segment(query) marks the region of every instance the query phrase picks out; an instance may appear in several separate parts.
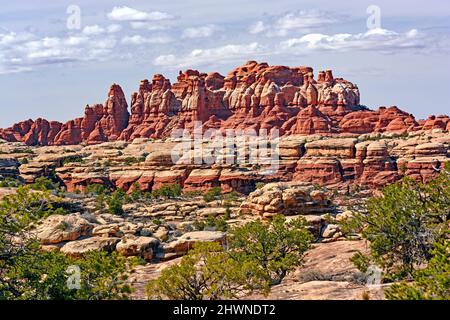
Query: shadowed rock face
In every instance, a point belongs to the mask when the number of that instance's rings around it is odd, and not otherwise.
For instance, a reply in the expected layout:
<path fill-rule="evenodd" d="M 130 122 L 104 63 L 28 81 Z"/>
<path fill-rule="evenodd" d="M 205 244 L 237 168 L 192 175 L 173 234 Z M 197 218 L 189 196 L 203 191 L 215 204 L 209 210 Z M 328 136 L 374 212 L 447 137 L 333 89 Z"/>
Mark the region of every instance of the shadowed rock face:
<path fill-rule="evenodd" d="M 447 131 L 450 127 L 450 118 L 446 116 L 431 116 L 425 121 L 416 121 L 412 115 L 402 111 L 396 107 L 381 107 L 375 112 L 359 106 L 360 94 L 357 85 L 343 79 L 334 77 L 331 70 L 319 71 L 315 80 L 312 68 L 303 66 L 298 67 L 272 66 L 254 61 L 250 61 L 223 76 L 216 72 L 207 74 L 194 70 L 180 71 L 177 81 L 172 85 L 163 75 L 157 74 L 150 80 L 141 81 L 138 91 L 132 94 L 131 99 L 130 114 L 125 96 L 120 86 L 116 84 L 111 85 L 105 104 L 86 105 L 84 117 L 69 121 L 65 124 L 44 119 L 28 120 L 18 123 L 7 129 L 0 129 L 0 138 L 12 142 L 23 142 L 29 145 L 72 145 L 81 143 L 94 144 L 109 141 L 123 140 L 130 141 L 139 138 L 166 138 L 176 129 L 185 129 L 192 130 L 196 121 L 202 121 L 204 130 L 209 128 L 226 129 L 243 129 L 266 130 L 279 129 L 281 135 L 338 134 L 342 133 L 361 134 L 377 132 L 389 132 L 404 133 L 413 131 L 439 129 Z"/>

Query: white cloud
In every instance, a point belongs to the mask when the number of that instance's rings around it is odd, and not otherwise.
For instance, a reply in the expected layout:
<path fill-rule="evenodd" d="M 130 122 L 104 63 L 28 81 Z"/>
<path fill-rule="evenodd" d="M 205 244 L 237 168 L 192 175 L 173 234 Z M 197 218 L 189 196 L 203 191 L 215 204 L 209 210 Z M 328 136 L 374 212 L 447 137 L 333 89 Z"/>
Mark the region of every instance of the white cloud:
<path fill-rule="evenodd" d="M 158 11 L 147 12 L 141 11 L 126 6 L 114 7 L 111 12 L 106 15 L 110 20 L 121 21 L 154 21 L 165 20 L 174 18 L 173 16 L 167 13 Z"/>
<path fill-rule="evenodd" d="M 301 11 L 297 13 L 289 13 L 282 17 L 277 20 L 274 27 L 285 30 L 307 28 L 312 28 L 319 27 L 336 22 L 336 20 L 330 16 L 324 13 L 310 12 L 305 11 Z"/>
<path fill-rule="evenodd" d="M 144 29 L 150 31 L 164 30 L 168 29 L 168 26 L 161 25 L 157 24 L 154 23 L 156 22 L 150 22 L 136 21 L 132 21 L 131 23 L 130 21 L 130 26 L 134 29 Z"/>
<path fill-rule="evenodd" d="M 15 32 L 9 32 L 4 34 L 0 34 L 0 48 L 3 46 L 13 45 L 13 44 L 22 42 L 33 38 L 33 35 L 30 33 L 19 33 L 19 34 Z"/>
<path fill-rule="evenodd" d="M 251 25 L 248 31 L 252 34 L 257 34 L 265 32 L 266 36 L 272 37 L 277 36 L 286 36 L 291 32 L 304 33 L 316 28 L 322 27 L 337 22 L 336 18 L 327 13 L 315 11 L 298 11 L 285 14 L 281 16 L 276 16 L 268 17 L 267 21 L 258 21 Z"/>
<path fill-rule="evenodd" d="M 253 59 L 257 56 L 264 54 L 266 51 L 264 47 L 256 42 L 248 44 L 240 45 L 231 44 L 214 48 L 206 49 L 198 49 L 192 50 L 189 54 L 177 56 L 172 54 L 159 56 L 153 61 L 155 65 L 173 67 L 171 68 L 180 67 L 190 67 L 208 64 L 218 64 L 231 61 Z"/>
<path fill-rule="evenodd" d="M 154 59 L 154 63 L 155 65 L 164 66 L 168 66 L 176 64 L 177 59 L 175 55 L 171 54 L 167 55 L 161 55 Z"/>
<path fill-rule="evenodd" d="M 87 26 L 83 28 L 83 34 L 88 35 L 99 35 L 105 32 L 105 29 L 101 27 L 98 25 L 94 25 L 90 26 Z"/>
<path fill-rule="evenodd" d="M 364 33 L 352 34 L 347 33 L 330 35 L 315 33 L 308 34 L 298 38 L 292 38 L 282 42 L 280 46 L 286 50 L 298 49 L 323 50 L 350 51 L 348 50 L 369 50 L 387 52 L 387 53 L 406 49 L 421 49 L 426 46 L 423 35 L 419 33 L 415 28 L 405 33 L 399 33 L 389 30 L 377 28 L 379 29 L 372 29 Z"/>
<path fill-rule="evenodd" d="M 108 26 L 106 30 L 107 30 L 108 33 L 114 33 L 119 32 L 123 29 L 121 25 L 117 24 L 112 24 Z"/>
<path fill-rule="evenodd" d="M 66 44 L 70 46 L 76 46 L 88 43 L 89 39 L 88 37 L 84 36 L 71 36 L 66 40 Z"/>
<path fill-rule="evenodd" d="M 212 36 L 215 32 L 219 30 L 218 26 L 212 25 L 204 25 L 206 26 L 194 27 L 188 28 L 183 31 L 182 37 L 185 38 L 204 38 Z"/>
<path fill-rule="evenodd" d="M 166 35 L 159 35 L 148 37 L 144 37 L 140 35 L 135 35 L 131 36 L 126 36 L 120 41 L 124 44 L 138 45 L 149 44 L 164 44 L 172 42 L 173 40 L 172 38 Z"/>
<path fill-rule="evenodd" d="M 249 27 L 249 33 L 253 34 L 257 34 L 267 30 L 267 26 L 265 25 L 263 21 L 258 21 Z"/>
<path fill-rule="evenodd" d="M 71 35 L 64 37 L 41 37 L 28 33 L 11 33 L 0 34 L 0 74 L 15 73 L 33 70 L 37 66 L 79 61 L 87 61 L 103 59 L 108 57 L 116 45 L 116 40 L 112 37 L 105 37 L 93 40 L 84 32 L 77 35 Z M 86 33 L 97 34 L 97 32 L 90 32 L 98 28 L 91 29 Z"/>

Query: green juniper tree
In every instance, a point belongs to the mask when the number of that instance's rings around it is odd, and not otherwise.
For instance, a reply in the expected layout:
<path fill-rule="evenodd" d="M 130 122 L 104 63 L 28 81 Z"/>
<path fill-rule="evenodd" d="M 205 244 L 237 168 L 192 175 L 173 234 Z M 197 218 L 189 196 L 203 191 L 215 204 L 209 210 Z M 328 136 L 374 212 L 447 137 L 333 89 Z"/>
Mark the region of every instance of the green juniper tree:
<path fill-rule="evenodd" d="M 233 259 L 225 252 L 220 244 L 216 243 L 196 243 L 194 247 L 187 255 L 183 257 L 180 263 L 171 267 L 164 269 L 158 279 L 149 282 L 147 286 L 147 294 L 149 298 L 183 300 L 212 300 L 237 298 L 241 295 L 250 293 L 256 288 L 263 290 L 265 284 L 261 281 L 262 277 L 259 274 L 259 270 L 252 262 L 240 263 Z"/>
<path fill-rule="evenodd" d="M 365 212 L 356 213 L 353 218 L 343 223 L 342 227 L 348 231 L 361 232 L 362 236 L 369 241 L 371 255 L 356 254 L 352 259 L 359 269 L 365 271 L 370 264 L 375 264 L 383 269 L 385 280 L 410 279 L 414 276 L 414 271 L 421 268 L 428 263 L 433 256 L 433 250 L 435 243 L 440 241 L 446 236 L 450 215 L 450 168 L 447 164 L 440 175 L 428 183 L 419 183 L 409 178 L 405 178 L 401 181 L 382 189 L 382 196 L 370 199 L 367 204 Z"/>
<path fill-rule="evenodd" d="M 296 267 L 301 265 L 304 254 L 309 248 L 313 237 L 311 233 L 306 229 L 306 220 L 299 218 L 286 222 L 286 218 L 282 215 L 275 215 L 268 224 L 259 221 L 251 222 L 230 231 L 230 253 L 238 262 L 252 262 L 259 266 L 264 273 L 266 279 L 270 285 L 279 284 L 286 275 Z"/>
<path fill-rule="evenodd" d="M 441 242 L 436 243 L 433 252 L 432 251 L 433 256 L 430 260 L 427 267 L 423 269 L 415 271 L 413 274 L 413 282 L 407 282 L 395 283 L 385 291 L 387 299 L 394 300 L 450 300 L 450 240 L 447 239 Z"/>
<path fill-rule="evenodd" d="M 29 230 L 33 222 L 60 211 L 54 209 L 55 197 L 50 195 L 50 191 L 32 191 L 29 186 L 18 188 L 16 194 L 6 196 L 0 203 L 0 299 L 71 299 L 118 299 L 127 298 L 131 288 L 125 283 L 125 273 L 127 266 L 125 258 L 103 252 L 91 252 L 78 259 L 67 257 L 59 252 L 52 252 L 42 251 L 39 241 L 33 237 Z M 67 271 L 70 266 L 77 266 L 80 271 L 80 289 L 74 289 L 67 286 L 68 275 Z"/>

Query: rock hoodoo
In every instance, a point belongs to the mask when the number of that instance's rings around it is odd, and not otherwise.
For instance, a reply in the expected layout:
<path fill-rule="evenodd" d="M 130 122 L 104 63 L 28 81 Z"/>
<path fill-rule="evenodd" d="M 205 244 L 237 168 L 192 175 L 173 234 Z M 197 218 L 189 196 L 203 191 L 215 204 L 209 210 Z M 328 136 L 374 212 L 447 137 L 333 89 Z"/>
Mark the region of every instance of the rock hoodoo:
<path fill-rule="evenodd" d="M 142 79 L 138 91 L 132 94 L 130 112 L 123 91 L 119 85 L 113 84 L 110 89 L 105 103 L 86 106 L 84 116 L 64 123 L 42 119 L 23 121 L 5 129 L 0 129 L 0 138 L 12 142 L 23 142 L 29 145 L 70 145 L 83 143 L 90 144 L 120 140 L 131 141 L 137 138 L 166 138 L 176 129 L 185 129 L 192 130 L 196 121 L 201 121 L 204 129 L 212 128 L 221 129 L 253 129 L 257 132 L 262 129 L 269 131 L 275 128 L 280 130 L 281 135 L 298 134 L 302 135 L 319 134 L 323 135 L 338 134 L 363 134 L 377 132 L 387 132 L 404 133 L 413 131 L 439 129 L 447 131 L 450 127 L 450 118 L 446 116 L 431 116 L 425 121 L 416 121 L 413 116 L 395 107 L 380 107 L 377 111 L 372 111 L 360 105 L 360 95 L 357 85 L 341 78 L 334 77 L 331 70 L 319 71 L 315 80 L 312 68 L 303 66 L 298 67 L 272 66 L 254 61 L 250 61 L 223 76 L 216 72 L 207 74 L 194 70 L 180 71 L 177 81 L 171 85 L 170 80 L 159 74 L 154 75 L 151 81 Z"/>

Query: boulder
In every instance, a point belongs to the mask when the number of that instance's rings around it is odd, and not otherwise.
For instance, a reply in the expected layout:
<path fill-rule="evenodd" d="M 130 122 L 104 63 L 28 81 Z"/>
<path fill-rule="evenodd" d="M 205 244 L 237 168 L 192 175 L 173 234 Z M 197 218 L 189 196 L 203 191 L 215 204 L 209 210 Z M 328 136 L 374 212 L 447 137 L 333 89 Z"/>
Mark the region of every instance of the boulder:
<path fill-rule="evenodd" d="M 224 232 L 216 231 L 194 231 L 192 232 L 187 232 L 177 239 L 171 242 L 163 244 L 162 249 L 162 254 L 160 257 L 161 259 L 166 260 L 172 259 L 186 254 L 190 250 L 191 250 L 196 243 L 201 242 L 218 242 L 225 245 L 226 234 Z"/>
<path fill-rule="evenodd" d="M 96 236 L 80 240 L 72 241 L 67 243 L 61 247 L 60 251 L 65 254 L 74 257 L 80 257 L 85 254 L 91 251 L 104 251 L 111 252 L 115 250 L 116 245 L 120 240 L 120 238 L 108 237 L 100 237 Z"/>
<path fill-rule="evenodd" d="M 35 231 L 36 236 L 40 240 L 42 244 L 57 244 L 66 241 L 73 241 L 83 236 L 87 236 L 91 234 L 93 227 L 93 225 L 79 215 L 77 214 L 72 214 L 68 215 L 52 215 L 47 218 L 39 225 Z"/>
<path fill-rule="evenodd" d="M 154 253 L 156 249 L 159 244 L 159 240 L 155 238 L 151 237 L 147 237 L 141 236 L 140 237 L 129 235 L 124 237 L 117 243 L 116 247 L 116 251 L 125 256 L 137 256 L 141 257 L 147 261 L 151 261 Z"/>
<path fill-rule="evenodd" d="M 270 183 L 251 193 L 248 197 L 241 205 L 240 209 L 241 213 L 260 215 L 267 218 L 277 214 L 290 215 L 302 215 L 326 213 L 334 210 L 333 209 L 330 202 L 325 195 L 320 195 L 319 191 L 314 191 L 308 188 L 298 185 L 286 183 Z"/>

